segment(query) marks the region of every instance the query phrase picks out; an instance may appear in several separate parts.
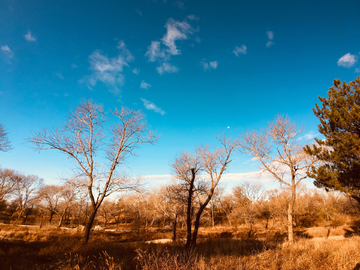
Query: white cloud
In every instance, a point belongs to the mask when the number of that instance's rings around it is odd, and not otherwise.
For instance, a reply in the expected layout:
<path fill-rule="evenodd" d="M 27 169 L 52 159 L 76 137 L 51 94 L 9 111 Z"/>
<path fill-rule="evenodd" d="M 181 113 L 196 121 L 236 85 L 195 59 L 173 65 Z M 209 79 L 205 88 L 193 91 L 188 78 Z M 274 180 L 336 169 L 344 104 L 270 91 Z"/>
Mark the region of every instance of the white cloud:
<path fill-rule="evenodd" d="M 143 80 L 142 81 L 140 85 L 140 88 L 145 89 L 149 89 L 147 88 L 151 87 L 151 84 L 147 83 Z"/>
<path fill-rule="evenodd" d="M 150 62 L 158 61 L 161 65 L 157 67 L 158 73 L 162 74 L 166 72 L 171 73 L 176 72 L 177 68 L 175 66 L 168 63 L 172 55 L 180 55 L 181 53 L 180 49 L 177 47 L 176 42 L 180 40 L 185 40 L 189 38 L 195 31 L 191 25 L 186 20 L 193 20 L 197 17 L 193 16 L 189 16 L 183 21 L 177 21 L 171 18 L 166 22 L 165 27 L 167 30 L 163 37 L 160 41 L 152 41 L 150 46 L 145 54 Z"/>
<path fill-rule="evenodd" d="M 146 109 L 155 111 L 156 112 L 161 114 L 162 115 L 166 114 L 164 113 L 166 112 L 162 110 L 162 109 L 158 107 L 153 103 L 152 102 L 147 100 L 143 98 L 141 98 Z"/>
<path fill-rule="evenodd" d="M 157 70 L 160 75 L 162 75 L 164 73 L 174 73 L 178 71 L 177 67 L 169 63 L 164 62 L 161 66 L 157 67 Z"/>
<path fill-rule="evenodd" d="M 131 71 L 136 75 L 139 75 L 140 71 L 139 69 L 135 68 Z"/>
<path fill-rule="evenodd" d="M 236 46 L 234 50 L 233 49 L 233 53 L 237 56 L 239 56 L 241 54 L 247 54 L 247 47 L 244 45 L 243 45 L 240 47 Z"/>
<path fill-rule="evenodd" d="M 145 55 L 146 56 L 148 57 L 150 62 L 154 62 L 155 61 L 159 58 L 165 60 L 167 60 L 168 56 L 165 55 L 165 51 L 161 49 L 160 48 L 161 43 L 158 41 L 152 41 L 150 47 L 149 45 L 148 50 Z"/>
<path fill-rule="evenodd" d="M 245 181 L 264 182 L 272 182 L 275 180 L 273 176 L 269 173 L 265 172 L 255 171 L 256 172 L 240 173 L 226 173 L 222 176 L 222 180 L 225 182 L 241 181 Z"/>
<path fill-rule="evenodd" d="M 339 67 L 340 66 L 348 68 L 352 67 L 357 61 L 356 57 L 354 57 L 356 56 L 349 53 L 346 54 L 339 59 L 337 63 Z"/>
<path fill-rule="evenodd" d="M 274 33 L 271 31 L 267 31 L 266 33 L 268 37 L 269 40 L 273 40 L 274 36 Z"/>
<path fill-rule="evenodd" d="M 57 72 L 54 74 L 59 78 L 63 80 L 64 80 L 64 78 L 62 74 L 63 73 Z"/>
<path fill-rule="evenodd" d="M 268 41 L 266 44 L 267 47 L 271 47 L 274 43 L 272 41 Z"/>
<path fill-rule="evenodd" d="M 270 47 L 274 44 L 272 40 L 274 39 L 274 32 L 270 31 L 267 31 L 266 33 L 268 38 L 268 42 L 266 44 L 267 47 Z"/>
<path fill-rule="evenodd" d="M 206 71 L 210 69 L 216 69 L 218 65 L 218 62 L 216 61 L 207 62 L 201 61 L 203 62 L 199 62 L 203 65 L 205 71 Z"/>
<path fill-rule="evenodd" d="M 198 20 L 200 19 L 196 16 L 192 14 L 192 15 L 187 16 L 188 19 L 192 21 L 194 20 Z"/>
<path fill-rule="evenodd" d="M 356 68 L 355 71 L 356 73 L 360 73 L 360 68 Z"/>
<path fill-rule="evenodd" d="M 126 47 L 124 42 L 120 41 L 117 46 L 120 51 L 119 55 L 115 57 L 111 58 L 106 54 L 99 50 L 94 51 L 89 57 L 90 66 L 89 68 L 92 72 L 91 76 L 86 76 L 80 80 L 81 83 L 85 82 L 88 86 L 90 88 L 96 85 L 99 81 L 111 86 L 112 86 L 111 92 L 116 93 L 120 91 L 116 86 L 122 86 L 124 83 L 124 77 L 122 73 L 124 66 L 129 66 L 129 62 L 133 61 L 133 57 L 129 50 Z"/>
<path fill-rule="evenodd" d="M 320 133 L 313 131 L 309 131 L 308 133 L 303 135 L 304 136 L 299 137 L 299 140 L 311 140 L 320 135 Z"/>
<path fill-rule="evenodd" d="M 71 68 L 74 69 L 78 68 L 77 67 L 77 65 L 75 64 L 71 64 Z"/>
<path fill-rule="evenodd" d="M 28 33 L 24 36 L 27 41 L 32 42 L 36 41 L 36 38 L 32 36 L 31 32 L 29 30 Z"/>
<path fill-rule="evenodd" d="M 274 182 L 274 178 L 272 177 L 270 173 L 261 173 L 258 171 L 254 172 L 242 173 L 224 173 L 221 179 L 221 182 L 239 182 L 244 181 L 259 182 L 266 183 L 270 182 Z M 169 182 L 172 178 L 173 180 L 174 176 L 170 174 L 164 174 L 162 175 L 148 175 L 142 176 L 142 178 L 147 179 L 151 179 L 151 182 L 155 181 L 158 182 L 165 183 Z"/>
<path fill-rule="evenodd" d="M 180 9 L 184 9 L 184 3 L 182 1 L 178 0 L 173 4 L 177 5 Z"/>
<path fill-rule="evenodd" d="M 1 49 L 5 55 L 6 56 L 9 58 L 13 58 L 14 57 L 14 53 L 12 51 L 8 46 L 9 45 L 5 45 L 1 47 Z"/>
<path fill-rule="evenodd" d="M 172 55 L 176 55 L 180 54 L 180 52 L 177 48 L 175 44 L 175 41 L 188 39 L 188 35 L 192 33 L 193 31 L 192 27 L 184 20 L 183 22 L 177 21 L 171 18 L 167 21 L 167 22 L 165 26 L 167 28 L 167 32 L 162 39 L 161 38 L 163 44 L 168 47 L 167 51 Z"/>
<path fill-rule="evenodd" d="M 218 65 L 217 61 L 213 61 L 211 62 L 210 63 L 210 67 L 214 69 L 216 69 Z"/>

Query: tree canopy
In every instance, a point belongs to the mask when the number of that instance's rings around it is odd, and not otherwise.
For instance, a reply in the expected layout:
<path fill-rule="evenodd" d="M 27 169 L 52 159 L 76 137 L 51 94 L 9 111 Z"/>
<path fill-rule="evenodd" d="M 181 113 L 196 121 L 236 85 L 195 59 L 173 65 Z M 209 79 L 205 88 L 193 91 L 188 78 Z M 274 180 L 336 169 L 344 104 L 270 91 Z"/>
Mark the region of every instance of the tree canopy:
<path fill-rule="evenodd" d="M 325 139 L 315 139 L 317 144 L 304 146 L 304 150 L 311 155 L 315 156 L 322 162 L 322 166 L 313 167 L 310 174 L 315 180 L 314 184 L 318 187 L 323 187 L 328 190 L 333 189 L 345 192 L 355 199 L 360 202 L 360 198 L 359 194 L 360 188 L 360 76 L 357 79 L 347 84 L 346 82 L 341 83 L 339 79 L 334 79 L 334 84 L 328 92 L 328 97 L 319 97 L 322 107 L 315 103 L 314 113 L 320 120 L 318 127 L 320 133 L 324 135 Z"/>

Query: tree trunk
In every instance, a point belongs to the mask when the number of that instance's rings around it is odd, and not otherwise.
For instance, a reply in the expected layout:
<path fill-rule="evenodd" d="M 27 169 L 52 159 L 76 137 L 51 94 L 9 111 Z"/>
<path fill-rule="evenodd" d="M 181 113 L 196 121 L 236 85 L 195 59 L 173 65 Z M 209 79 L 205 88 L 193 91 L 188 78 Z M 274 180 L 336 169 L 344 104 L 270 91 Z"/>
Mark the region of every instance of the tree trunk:
<path fill-rule="evenodd" d="M 30 208 L 29 208 L 24 218 L 23 219 L 22 224 L 25 224 L 26 221 L 33 208 L 33 206 Z"/>
<path fill-rule="evenodd" d="M 292 203 L 289 203 L 288 212 L 288 239 L 291 244 L 292 244 L 294 240 L 293 229 L 293 207 Z"/>
<path fill-rule="evenodd" d="M 41 211 L 40 216 L 40 221 L 39 228 L 41 229 L 42 228 L 42 224 L 43 216 Z"/>
<path fill-rule="evenodd" d="M 201 205 L 199 210 L 196 216 L 195 224 L 194 225 L 194 229 L 192 237 L 190 246 L 188 247 L 195 247 L 196 245 L 198 231 L 200 224 L 200 220 L 202 213 L 204 210 L 207 204 L 206 202 L 205 204 Z"/>
<path fill-rule="evenodd" d="M 95 207 L 94 207 L 91 213 L 88 221 L 85 227 L 85 231 L 83 239 L 84 244 L 87 244 L 89 239 L 91 228 L 92 226 L 97 212 L 97 208 Z"/>
<path fill-rule="evenodd" d="M 50 224 L 51 224 L 53 216 L 55 212 L 54 211 L 50 211 L 50 221 L 49 219 Z"/>
<path fill-rule="evenodd" d="M 177 230 L 177 218 L 176 216 L 173 222 L 173 241 L 176 241 L 177 235 L 176 236 Z"/>
<path fill-rule="evenodd" d="M 19 219 L 20 219 L 24 211 L 24 209 L 22 209 L 19 214 L 15 221 L 15 224 L 17 224 Z"/>
<path fill-rule="evenodd" d="M 252 234 L 253 222 L 250 218 L 250 228 L 248 234 L 248 238 L 249 240 L 252 236 Z"/>
<path fill-rule="evenodd" d="M 185 247 L 188 248 L 191 246 L 192 239 L 191 230 L 191 222 L 192 210 L 192 201 L 194 189 L 195 173 L 195 169 L 193 168 L 191 169 L 192 177 L 190 183 L 188 196 L 187 205 L 187 239 Z"/>
<path fill-rule="evenodd" d="M 65 210 L 60 217 L 60 220 L 58 225 L 59 229 L 62 225 L 63 219 L 66 213 L 66 210 Z"/>

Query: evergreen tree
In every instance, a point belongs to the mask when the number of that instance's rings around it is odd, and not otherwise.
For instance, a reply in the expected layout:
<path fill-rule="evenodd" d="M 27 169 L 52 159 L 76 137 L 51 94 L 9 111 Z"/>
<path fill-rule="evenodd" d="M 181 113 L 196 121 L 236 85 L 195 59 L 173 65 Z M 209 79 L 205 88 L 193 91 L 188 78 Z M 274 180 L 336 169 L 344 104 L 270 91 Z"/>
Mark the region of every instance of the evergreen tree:
<path fill-rule="evenodd" d="M 322 187 L 329 191 L 331 189 L 345 192 L 360 203 L 360 77 L 353 81 L 348 84 L 345 82 L 341 83 L 339 79 L 334 79 L 334 85 L 328 92 L 328 98 L 318 97 L 322 104 L 321 109 L 318 104 L 315 104 L 316 108 L 313 109 L 314 114 L 320 119 L 319 132 L 325 136 L 324 140 L 315 139 L 317 144 L 304 146 L 304 150 L 309 154 L 317 157 L 323 165 L 317 167 L 313 167 L 310 176 L 315 179 L 314 184 L 318 187 Z"/>

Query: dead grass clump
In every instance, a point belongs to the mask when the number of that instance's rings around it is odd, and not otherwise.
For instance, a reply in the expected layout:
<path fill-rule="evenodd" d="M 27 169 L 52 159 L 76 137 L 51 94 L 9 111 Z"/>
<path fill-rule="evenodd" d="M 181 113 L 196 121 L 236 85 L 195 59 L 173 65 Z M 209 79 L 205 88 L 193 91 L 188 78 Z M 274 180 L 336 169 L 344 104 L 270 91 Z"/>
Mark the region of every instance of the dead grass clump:
<path fill-rule="evenodd" d="M 313 270 L 322 269 L 326 270 L 339 269 L 353 269 L 360 261 L 360 237 L 354 237 L 344 240 L 327 240 L 320 242 L 309 240 L 302 240 L 297 242 L 292 245 L 287 244 L 274 246 L 267 246 L 261 243 L 254 241 L 242 241 L 230 240 L 227 245 L 225 240 L 219 241 L 215 239 L 200 243 L 195 251 L 190 256 L 182 251 L 175 247 L 158 247 L 155 249 L 137 250 L 137 268 L 149 270 L 156 269 L 167 269 L 178 270 L 187 269 L 191 270 L 204 269 L 232 269 L 243 270 L 272 269 L 293 270 L 308 269 Z"/>
<path fill-rule="evenodd" d="M 340 226 L 335 228 L 315 227 L 306 229 L 302 234 L 306 237 L 314 238 L 317 237 L 338 236 L 349 236 L 355 233 L 359 233 L 359 228 L 356 226 Z"/>
<path fill-rule="evenodd" d="M 89 256 L 85 257 L 80 254 L 73 254 L 71 253 L 67 254 L 67 258 L 59 262 L 54 269 L 65 270 L 74 270 L 72 269 L 81 270 L 85 269 L 90 270 L 121 270 L 120 264 L 115 262 L 114 258 L 109 255 L 106 251 L 104 251 L 98 255 L 100 256 Z"/>
<path fill-rule="evenodd" d="M 184 249 L 180 251 L 178 250 L 174 251 L 174 250 L 171 251 L 167 248 L 163 248 L 159 247 L 151 250 L 136 249 L 137 255 L 136 259 L 137 261 L 137 269 L 147 270 L 158 269 L 165 269 L 188 270 L 202 270 L 206 269 L 204 259 L 195 252 L 195 249 L 186 250 Z"/>

